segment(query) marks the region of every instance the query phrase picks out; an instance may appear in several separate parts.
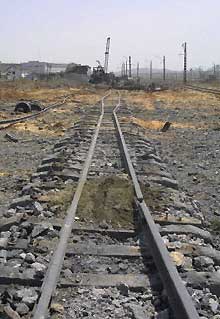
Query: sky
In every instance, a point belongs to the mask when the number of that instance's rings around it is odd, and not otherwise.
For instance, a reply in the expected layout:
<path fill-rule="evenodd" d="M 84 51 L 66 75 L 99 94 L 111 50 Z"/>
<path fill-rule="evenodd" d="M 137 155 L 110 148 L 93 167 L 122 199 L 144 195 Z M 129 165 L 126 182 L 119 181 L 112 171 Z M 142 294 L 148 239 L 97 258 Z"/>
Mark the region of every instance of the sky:
<path fill-rule="evenodd" d="M 188 68 L 201 67 L 211 67 L 213 63 L 220 64 L 220 43 L 218 34 L 219 24 L 220 0 L 111 0 L 107 1 L 99 0 L 0 0 L 0 62 L 22 62 L 32 60 L 69 63 L 73 62 L 95 66 L 97 59 L 104 63 L 104 53 L 107 36 L 111 37 L 109 69 L 115 71 L 120 71 L 122 63 L 128 55 L 132 55 L 132 64 L 140 63 L 140 67 L 148 67 L 151 59 L 155 68 L 162 68 L 162 56 L 166 55 L 166 64 L 169 69 L 181 70 L 183 63 L 183 52 L 182 43 L 187 41 L 188 53 Z"/>

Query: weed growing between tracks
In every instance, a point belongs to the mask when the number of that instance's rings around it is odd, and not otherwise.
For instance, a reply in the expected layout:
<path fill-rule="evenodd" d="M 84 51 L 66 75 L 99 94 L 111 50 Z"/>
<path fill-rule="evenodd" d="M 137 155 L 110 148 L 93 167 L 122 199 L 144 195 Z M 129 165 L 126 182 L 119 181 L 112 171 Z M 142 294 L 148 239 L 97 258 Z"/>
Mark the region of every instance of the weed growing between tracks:
<path fill-rule="evenodd" d="M 125 177 L 112 176 L 108 177 L 104 177 L 88 180 L 85 185 L 79 204 L 76 216 L 79 217 L 80 221 L 93 222 L 98 224 L 106 221 L 109 224 L 116 227 L 128 227 L 133 225 L 133 202 L 134 194 L 131 182 Z M 59 206 L 59 217 L 63 218 L 66 214 L 66 211 L 70 205 L 76 188 L 76 184 L 69 184 L 59 191 L 50 191 L 47 195 L 41 196 L 40 200 L 47 201 L 51 207 L 57 205 Z"/>
<path fill-rule="evenodd" d="M 134 196 L 133 189 L 131 182 L 127 178 L 123 178 L 115 176 L 108 177 L 101 177 L 97 179 L 91 180 L 86 183 L 82 197 L 79 204 L 79 207 L 77 216 L 86 220 L 91 220 L 100 223 L 105 221 L 113 226 L 122 227 L 130 227 L 133 223 L 133 200 Z"/>

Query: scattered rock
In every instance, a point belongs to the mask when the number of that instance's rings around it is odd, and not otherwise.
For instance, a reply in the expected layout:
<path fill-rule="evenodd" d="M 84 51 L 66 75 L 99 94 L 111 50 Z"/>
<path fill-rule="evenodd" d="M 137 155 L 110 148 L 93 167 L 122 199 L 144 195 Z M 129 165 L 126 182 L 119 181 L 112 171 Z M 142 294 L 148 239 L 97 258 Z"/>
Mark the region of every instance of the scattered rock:
<path fill-rule="evenodd" d="M 199 256 L 194 258 L 194 266 L 199 269 L 207 268 L 208 267 L 215 264 L 214 263 L 214 262 L 212 258 L 205 256 Z"/>
<path fill-rule="evenodd" d="M 0 248 L 6 248 L 8 243 L 8 240 L 10 239 L 6 238 L 0 238 Z"/>
<path fill-rule="evenodd" d="M 73 274 L 71 270 L 69 269 L 65 269 L 64 272 L 63 272 L 66 279 L 71 278 L 72 278 Z"/>
<path fill-rule="evenodd" d="M 114 264 L 110 266 L 106 269 L 110 272 L 108 273 L 114 274 L 118 273 L 119 269 L 120 268 L 116 265 Z"/>
<path fill-rule="evenodd" d="M 27 253 L 25 257 L 25 261 L 29 263 L 34 263 L 35 261 L 35 256 L 31 253 Z"/>
<path fill-rule="evenodd" d="M 33 207 L 34 213 L 37 214 L 41 214 L 43 211 L 44 210 L 42 206 L 39 202 L 34 202 Z"/>
<path fill-rule="evenodd" d="M 5 212 L 3 213 L 4 217 L 10 218 L 10 217 L 14 216 L 14 215 L 16 212 L 16 210 L 12 208 L 10 209 L 9 209 Z"/>
<path fill-rule="evenodd" d="M 166 309 L 160 312 L 156 315 L 155 319 L 169 319 L 170 318 L 170 314 L 169 309 Z"/>
<path fill-rule="evenodd" d="M 129 310 L 132 312 L 133 318 L 138 319 L 147 319 L 151 317 L 148 317 L 146 313 L 143 308 L 143 307 L 140 306 L 135 304 L 132 304 L 128 306 Z"/>
<path fill-rule="evenodd" d="M 47 267 L 45 265 L 38 262 L 35 262 L 31 264 L 31 267 L 35 270 L 37 275 L 41 277 L 42 276 L 43 276 Z"/>
<path fill-rule="evenodd" d="M 24 303 L 19 303 L 16 308 L 17 313 L 20 315 L 24 315 L 28 313 L 30 311 L 28 306 Z"/>
<path fill-rule="evenodd" d="M 50 228 L 50 225 L 46 224 L 40 224 L 35 226 L 34 227 L 34 228 L 31 235 L 32 235 L 33 238 L 38 236 L 41 235 L 45 235 L 47 231 L 48 232 Z M 52 225 L 51 226 L 52 228 Z"/>
<path fill-rule="evenodd" d="M 63 305 L 56 303 L 52 303 L 50 307 L 51 312 L 63 313 L 64 312 L 64 308 Z"/>
<path fill-rule="evenodd" d="M 124 263 L 119 263 L 118 265 L 121 270 L 127 270 L 128 269 L 128 265 Z"/>
<path fill-rule="evenodd" d="M 210 298 L 209 301 L 209 306 L 214 314 L 215 313 L 216 313 L 219 307 L 219 305 L 218 301 L 214 300 L 216 299 Z"/>
<path fill-rule="evenodd" d="M 102 229 L 108 229 L 109 227 L 109 226 L 106 221 L 103 221 L 103 222 L 99 224 L 99 227 Z"/>
<path fill-rule="evenodd" d="M 129 296 L 129 289 L 128 285 L 127 285 L 123 283 L 122 283 L 117 286 L 117 287 L 121 294 L 125 296 Z"/>
<path fill-rule="evenodd" d="M 170 256 L 177 267 L 182 266 L 184 263 L 184 256 L 183 254 L 179 252 L 174 251 L 170 253 Z"/>
<path fill-rule="evenodd" d="M 26 207 L 31 205 L 33 200 L 32 199 L 30 196 L 31 195 L 25 195 L 25 196 L 17 198 L 14 200 L 12 202 L 10 206 L 10 208 L 22 207 Z"/>
<path fill-rule="evenodd" d="M 10 319 L 21 319 L 20 315 L 15 311 L 10 307 L 12 306 L 7 305 L 9 306 L 5 306 L 4 308 L 4 311 Z"/>

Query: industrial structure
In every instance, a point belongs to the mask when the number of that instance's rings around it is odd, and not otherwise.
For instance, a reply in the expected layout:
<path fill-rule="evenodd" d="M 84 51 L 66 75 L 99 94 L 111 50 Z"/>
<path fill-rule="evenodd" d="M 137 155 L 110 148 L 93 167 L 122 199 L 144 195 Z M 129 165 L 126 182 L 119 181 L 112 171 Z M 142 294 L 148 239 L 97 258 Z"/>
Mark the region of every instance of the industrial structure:
<path fill-rule="evenodd" d="M 115 79 L 114 73 L 108 73 L 109 54 L 110 48 L 110 37 L 107 38 L 106 46 L 104 63 L 104 67 L 99 60 L 95 61 L 98 63 L 98 66 L 93 68 L 93 71 L 91 75 L 90 82 L 96 84 L 101 83 L 114 84 L 112 83 L 116 80 Z"/>

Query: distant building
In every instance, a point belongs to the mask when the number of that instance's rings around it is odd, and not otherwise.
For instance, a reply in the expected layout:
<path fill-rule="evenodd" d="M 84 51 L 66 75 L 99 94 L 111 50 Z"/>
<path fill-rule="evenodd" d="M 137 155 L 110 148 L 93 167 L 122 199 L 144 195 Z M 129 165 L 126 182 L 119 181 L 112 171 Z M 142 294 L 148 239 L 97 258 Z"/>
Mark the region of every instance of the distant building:
<path fill-rule="evenodd" d="M 2 78 L 8 80 L 14 80 L 20 78 L 22 75 L 21 65 L 19 64 L 14 64 L 0 63 L 0 78 Z"/>
<path fill-rule="evenodd" d="M 20 78 L 25 78 L 34 80 L 42 78 L 42 76 L 52 74 L 56 74 L 63 73 L 68 74 L 68 78 L 71 74 L 88 76 L 88 72 L 91 68 L 87 65 L 83 65 L 74 63 L 69 64 L 41 62 L 39 61 L 29 61 L 24 63 L 16 64 L 0 63 L 0 77 L 9 80 L 14 80 Z"/>
<path fill-rule="evenodd" d="M 42 74 L 46 73 L 47 67 L 47 63 L 43 62 L 35 61 L 28 61 L 30 62 L 25 62 L 20 64 L 23 72 L 23 74 Z"/>
<path fill-rule="evenodd" d="M 65 72 L 67 65 L 68 64 L 59 64 L 51 63 L 53 64 L 48 64 L 49 73 L 56 73 Z"/>

